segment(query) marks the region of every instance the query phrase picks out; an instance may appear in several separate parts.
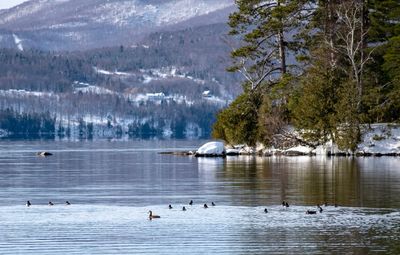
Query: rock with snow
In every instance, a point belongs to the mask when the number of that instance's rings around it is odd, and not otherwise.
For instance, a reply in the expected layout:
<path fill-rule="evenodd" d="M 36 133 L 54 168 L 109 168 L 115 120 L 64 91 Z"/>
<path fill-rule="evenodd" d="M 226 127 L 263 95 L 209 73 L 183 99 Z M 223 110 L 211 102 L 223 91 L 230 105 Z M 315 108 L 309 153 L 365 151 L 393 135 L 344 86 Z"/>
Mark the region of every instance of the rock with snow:
<path fill-rule="evenodd" d="M 240 149 L 239 150 L 240 155 L 255 155 L 256 153 L 256 152 L 255 148 L 249 146 L 245 146 Z"/>
<path fill-rule="evenodd" d="M 313 152 L 313 148 L 307 147 L 309 146 L 304 146 L 300 145 L 300 146 L 293 147 L 284 151 L 284 155 L 290 156 L 294 156 L 309 155 L 314 154 Z"/>
<path fill-rule="evenodd" d="M 224 144 L 225 143 L 213 141 L 215 142 L 209 142 L 205 144 L 202 146 L 197 150 L 195 155 L 199 157 L 212 157 L 225 156 L 226 154 Z"/>
<path fill-rule="evenodd" d="M 226 149 L 226 155 L 229 156 L 236 156 L 240 154 L 240 151 L 238 149 L 230 148 L 231 149 Z"/>

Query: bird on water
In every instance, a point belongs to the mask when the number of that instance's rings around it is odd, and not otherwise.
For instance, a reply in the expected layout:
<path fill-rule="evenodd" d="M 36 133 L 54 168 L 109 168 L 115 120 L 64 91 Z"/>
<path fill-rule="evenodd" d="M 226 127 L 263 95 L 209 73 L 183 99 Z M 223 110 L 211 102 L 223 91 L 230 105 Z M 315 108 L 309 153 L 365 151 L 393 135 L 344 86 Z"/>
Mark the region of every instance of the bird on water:
<path fill-rule="evenodd" d="M 156 215 L 153 214 L 151 210 L 149 212 L 149 217 L 150 221 L 152 219 L 158 218 L 162 218 L 160 216 Z"/>
<path fill-rule="evenodd" d="M 192 205 L 193 204 L 193 200 L 190 200 L 189 205 Z"/>
<path fill-rule="evenodd" d="M 169 209 L 173 209 L 172 205 L 169 205 L 168 207 Z"/>
<path fill-rule="evenodd" d="M 48 204 L 49 206 L 53 206 L 54 204 L 54 202 L 53 204 L 50 200 Z"/>
<path fill-rule="evenodd" d="M 31 206 L 31 202 L 28 200 L 26 203 L 27 208 L 28 207 Z"/>
<path fill-rule="evenodd" d="M 203 207 L 205 208 L 208 208 L 208 205 L 206 204 L 205 203 Z"/>
<path fill-rule="evenodd" d="M 183 205 L 182 211 L 186 211 L 186 207 L 184 206 Z"/>
<path fill-rule="evenodd" d="M 217 205 L 213 202 L 210 204 L 213 206 Z"/>
<path fill-rule="evenodd" d="M 68 201 L 66 201 L 65 203 L 66 205 L 70 205 L 72 204 Z"/>

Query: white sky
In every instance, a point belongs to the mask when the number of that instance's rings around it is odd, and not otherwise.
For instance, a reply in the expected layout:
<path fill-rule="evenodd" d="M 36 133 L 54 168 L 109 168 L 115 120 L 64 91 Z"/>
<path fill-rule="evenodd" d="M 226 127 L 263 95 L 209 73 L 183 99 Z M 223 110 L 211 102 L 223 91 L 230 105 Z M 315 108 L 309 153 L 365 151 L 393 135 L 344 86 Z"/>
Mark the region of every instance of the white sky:
<path fill-rule="evenodd" d="M 23 2 L 29 1 L 27 0 L 0 0 L 0 9 L 7 9 L 17 5 Z"/>

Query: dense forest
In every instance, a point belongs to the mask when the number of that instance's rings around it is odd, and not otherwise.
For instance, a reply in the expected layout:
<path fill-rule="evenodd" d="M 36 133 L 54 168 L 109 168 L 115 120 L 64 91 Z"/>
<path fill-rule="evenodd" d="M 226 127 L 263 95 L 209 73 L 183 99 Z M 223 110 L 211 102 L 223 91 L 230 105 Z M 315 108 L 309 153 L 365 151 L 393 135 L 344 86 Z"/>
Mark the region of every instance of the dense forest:
<path fill-rule="evenodd" d="M 282 0 L 274 1 L 252 0 L 236 0 L 238 10 L 229 16 L 230 35 L 235 44 L 231 53 L 233 62 L 228 71 L 240 73 L 246 78 L 242 85 L 244 91 L 229 107 L 218 114 L 218 119 L 213 128 L 214 137 L 223 139 L 231 143 L 245 143 L 253 145 L 259 142 L 272 146 L 279 142 L 280 137 L 285 135 L 287 125 L 294 126 L 301 134 L 302 142 L 315 147 L 332 139 L 340 148 L 354 151 L 361 136 L 361 125 L 382 122 L 396 122 L 400 120 L 400 2 L 396 0 Z"/>

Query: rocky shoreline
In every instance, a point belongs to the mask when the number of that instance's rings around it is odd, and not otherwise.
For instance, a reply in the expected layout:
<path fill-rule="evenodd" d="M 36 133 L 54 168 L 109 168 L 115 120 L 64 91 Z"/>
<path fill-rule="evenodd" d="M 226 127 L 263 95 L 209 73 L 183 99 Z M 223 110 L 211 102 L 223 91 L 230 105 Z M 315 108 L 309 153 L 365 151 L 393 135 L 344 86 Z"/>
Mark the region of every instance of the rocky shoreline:
<path fill-rule="evenodd" d="M 391 123 L 389 124 L 374 124 L 364 127 L 362 139 L 358 146 L 357 150 L 354 152 L 340 150 L 337 145 L 331 141 L 321 145 L 312 147 L 308 145 L 303 145 L 298 143 L 286 148 L 280 148 L 266 147 L 261 144 L 254 147 L 243 145 L 226 145 L 220 141 L 215 141 L 207 143 L 202 146 L 196 151 L 165 152 L 161 154 L 168 154 L 185 156 L 206 157 L 220 157 L 246 155 L 251 156 L 262 156 L 266 157 L 275 156 L 315 156 L 320 155 L 325 156 L 348 157 L 380 157 L 384 156 L 395 157 L 400 157 L 400 125 Z M 300 138 L 295 140 L 302 140 L 294 130 L 291 135 Z"/>

